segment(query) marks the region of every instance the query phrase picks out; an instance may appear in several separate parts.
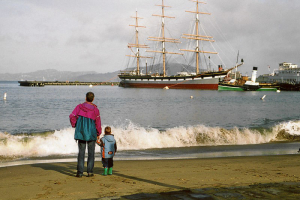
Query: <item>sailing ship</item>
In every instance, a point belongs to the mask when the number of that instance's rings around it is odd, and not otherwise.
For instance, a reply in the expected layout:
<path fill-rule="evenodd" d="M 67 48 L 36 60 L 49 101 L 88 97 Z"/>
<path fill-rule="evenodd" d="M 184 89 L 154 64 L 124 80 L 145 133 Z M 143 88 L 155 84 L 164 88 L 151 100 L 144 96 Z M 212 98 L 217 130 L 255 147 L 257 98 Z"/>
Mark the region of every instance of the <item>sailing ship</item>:
<path fill-rule="evenodd" d="M 149 74 L 146 69 L 146 74 L 141 73 L 140 66 L 140 58 L 150 58 L 152 57 L 140 56 L 140 48 L 149 48 L 148 45 L 139 43 L 139 32 L 138 28 L 145 28 L 145 26 L 139 26 L 138 19 L 142 19 L 136 13 L 135 20 L 135 25 L 129 25 L 135 27 L 136 31 L 135 40 L 135 44 L 128 44 L 129 47 L 134 55 L 127 55 L 136 58 L 137 69 L 133 71 L 121 71 L 119 75 L 118 75 L 121 80 L 119 86 L 123 87 L 140 88 L 150 88 L 185 89 L 218 90 L 218 84 L 231 70 L 243 64 L 237 64 L 229 70 L 223 70 L 222 65 L 219 64 L 218 71 L 199 71 L 199 58 L 200 54 L 219 54 L 216 52 L 205 51 L 200 49 L 199 41 L 208 42 L 214 42 L 213 38 L 212 36 L 200 35 L 199 26 L 199 14 L 210 15 L 210 13 L 202 12 L 199 11 L 199 4 L 204 4 L 206 3 L 196 0 L 191 0 L 196 3 L 196 11 L 185 11 L 196 15 L 195 26 L 195 34 L 183 34 L 182 38 L 196 41 L 194 49 L 179 49 L 182 51 L 191 52 L 195 54 L 195 72 L 191 73 L 187 72 L 179 72 L 175 75 L 167 75 L 166 70 L 166 56 L 169 54 L 174 54 L 181 55 L 184 53 L 168 52 L 165 47 L 167 43 L 180 43 L 179 39 L 168 38 L 165 34 L 165 18 L 175 18 L 170 16 L 165 16 L 165 7 L 169 7 L 164 4 L 164 0 L 162 0 L 162 4 L 156 6 L 160 6 L 162 11 L 161 15 L 153 15 L 161 18 L 161 30 L 160 37 L 149 37 L 147 40 L 161 42 L 161 50 L 157 51 L 153 50 L 146 50 L 146 52 L 162 53 L 162 64 L 163 72 L 161 73 Z M 131 49 L 135 48 L 135 52 Z M 146 68 L 147 70 L 147 63 Z"/>

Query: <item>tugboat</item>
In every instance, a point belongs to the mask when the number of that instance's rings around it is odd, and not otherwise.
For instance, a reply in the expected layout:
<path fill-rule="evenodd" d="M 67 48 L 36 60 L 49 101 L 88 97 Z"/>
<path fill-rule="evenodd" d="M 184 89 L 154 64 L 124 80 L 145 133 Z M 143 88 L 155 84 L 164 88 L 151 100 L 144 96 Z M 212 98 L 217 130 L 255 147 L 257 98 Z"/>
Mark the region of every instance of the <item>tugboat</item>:
<path fill-rule="evenodd" d="M 236 80 L 234 79 L 226 82 L 224 81 L 219 84 L 218 89 L 218 90 L 222 91 L 226 90 L 227 91 L 277 91 L 277 90 L 279 86 L 276 84 L 264 84 L 257 82 L 256 83 L 257 70 L 258 68 L 257 67 L 253 67 L 252 76 L 250 81 L 249 82 L 248 77 L 242 77 L 242 79 Z"/>

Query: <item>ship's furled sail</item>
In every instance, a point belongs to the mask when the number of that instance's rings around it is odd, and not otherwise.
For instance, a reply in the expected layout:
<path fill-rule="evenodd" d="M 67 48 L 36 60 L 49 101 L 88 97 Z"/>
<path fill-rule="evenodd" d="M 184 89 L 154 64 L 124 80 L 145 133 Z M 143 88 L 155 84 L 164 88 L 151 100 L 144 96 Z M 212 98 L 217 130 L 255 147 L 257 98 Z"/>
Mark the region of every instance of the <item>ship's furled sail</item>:
<path fill-rule="evenodd" d="M 130 48 L 133 54 L 134 55 L 125 55 L 130 57 L 134 57 L 136 58 L 137 66 L 137 72 L 136 70 L 137 75 L 140 75 L 140 58 L 151 58 L 153 57 L 141 56 L 140 53 L 140 48 L 149 48 L 148 45 L 144 44 L 140 44 L 139 41 L 139 28 L 147 28 L 144 26 L 139 26 L 138 21 L 140 19 L 144 19 L 139 17 L 138 18 L 138 14 L 136 10 L 136 16 L 131 18 L 135 18 L 135 25 L 128 25 L 135 27 L 135 43 L 128 43 L 128 48 Z M 131 49 L 134 48 L 137 50 L 135 52 Z"/>
<path fill-rule="evenodd" d="M 199 12 L 199 4 L 206 4 L 205 2 L 201 2 L 197 0 L 193 0 L 191 1 L 196 2 L 196 11 L 185 11 L 191 13 L 196 14 L 196 18 L 195 22 L 196 28 L 195 27 L 196 33 L 194 34 L 183 34 L 182 38 L 194 40 L 196 40 L 196 46 L 194 50 L 180 49 L 182 51 L 195 52 L 196 62 L 196 74 L 199 74 L 199 53 L 204 53 L 215 54 L 219 54 L 216 52 L 212 52 L 200 50 L 199 43 L 200 39 L 201 41 L 216 42 L 214 41 L 212 36 L 199 35 L 199 14 L 204 14 L 211 15 L 211 13 Z"/>
<path fill-rule="evenodd" d="M 161 17 L 161 37 L 149 37 L 149 39 L 147 40 L 153 41 L 157 41 L 161 42 L 161 47 L 163 48 L 159 51 L 151 50 L 147 50 L 147 52 L 151 52 L 162 53 L 163 57 L 163 77 L 167 76 L 166 75 L 166 54 L 175 54 L 182 55 L 182 53 L 168 52 L 166 49 L 166 43 L 180 43 L 180 41 L 179 39 L 167 38 L 165 36 L 165 18 L 173 18 L 175 17 L 167 16 L 165 14 L 165 7 L 171 7 L 164 4 L 164 0 L 162 0 L 162 4 L 156 6 L 160 6 L 162 9 L 162 14 L 160 15 L 152 15 L 154 16 Z"/>

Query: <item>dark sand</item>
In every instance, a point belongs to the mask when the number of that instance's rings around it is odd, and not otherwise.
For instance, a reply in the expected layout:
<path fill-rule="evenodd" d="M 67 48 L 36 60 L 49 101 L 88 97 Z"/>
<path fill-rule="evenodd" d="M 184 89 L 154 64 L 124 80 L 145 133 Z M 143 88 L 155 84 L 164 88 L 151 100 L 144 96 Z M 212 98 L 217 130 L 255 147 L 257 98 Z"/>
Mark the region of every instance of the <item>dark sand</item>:
<path fill-rule="evenodd" d="M 0 199 L 118 199 L 300 199 L 300 155 L 284 155 L 281 156 L 241 157 L 221 158 L 199 159 L 175 160 L 135 161 L 115 161 L 113 175 L 109 176 L 102 176 L 102 167 L 101 162 L 96 162 L 94 171 L 95 177 L 86 177 L 86 173 L 82 178 L 75 178 L 76 168 L 76 163 L 55 163 L 26 165 L 0 168 Z"/>

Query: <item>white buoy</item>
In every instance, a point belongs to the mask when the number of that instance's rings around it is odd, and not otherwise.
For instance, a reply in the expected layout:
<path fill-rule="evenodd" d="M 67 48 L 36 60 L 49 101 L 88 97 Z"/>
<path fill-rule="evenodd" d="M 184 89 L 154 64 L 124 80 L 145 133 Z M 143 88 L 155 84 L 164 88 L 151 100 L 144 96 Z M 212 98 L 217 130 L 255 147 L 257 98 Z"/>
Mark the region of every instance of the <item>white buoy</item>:
<path fill-rule="evenodd" d="M 89 85 L 89 87 L 93 87 L 93 85 Z"/>
<path fill-rule="evenodd" d="M 190 96 L 191 99 L 193 99 L 193 96 Z"/>
<path fill-rule="evenodd" d="M 166 86 L 162 89 L 170 89 L 168 88 L 170 87 Z"/>
<path fill-rule="evenodd" d="M 260 99 L 262 100 L 267 96 L 265 95 Z"/>
<path fill-rule="evenodd" d="M 280 93 L 280 90 L 275 91 L 278 93 Z"/>
<path fill-rule="evenodd" d="M 4 98 L 2 99 L 6 100 L 7 94 L 8 93 L 4 93 Z"/>

